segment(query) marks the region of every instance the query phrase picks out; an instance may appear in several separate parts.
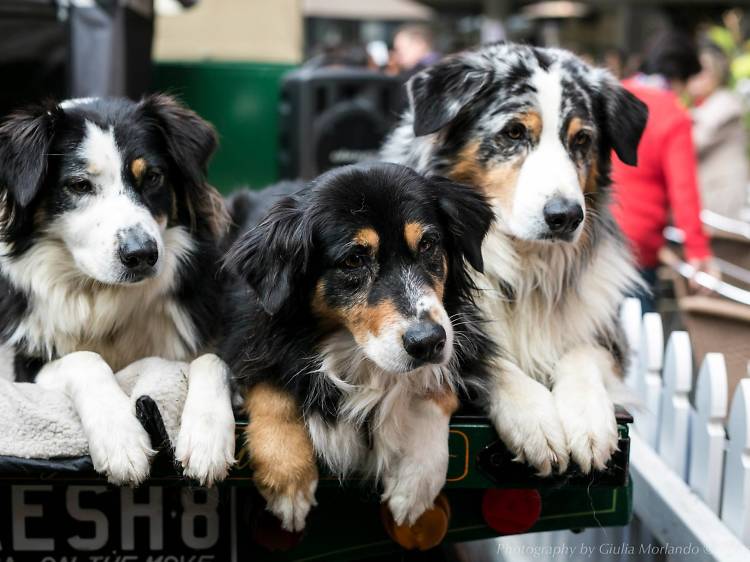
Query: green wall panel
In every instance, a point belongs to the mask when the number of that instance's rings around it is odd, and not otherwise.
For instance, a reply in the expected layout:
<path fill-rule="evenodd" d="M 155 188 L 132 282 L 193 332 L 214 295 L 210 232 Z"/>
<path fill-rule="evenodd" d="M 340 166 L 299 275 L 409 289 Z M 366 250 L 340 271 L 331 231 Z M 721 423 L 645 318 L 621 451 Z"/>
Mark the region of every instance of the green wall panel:
<path fill-rule="evenodd" d="M 240 186 L 260 188 L 277 180 L 278 118 L 278 105 L 281 77 L 294 67 L 290 65 L 207 61 L 203 62 L 161 62 L 156 65 L 154 75 L 155 90 L 177 95 L 192 108 L 216 127 L 220 137 L 220 146 L 210 166 L 209 175 L 210 181 L 225 194 Z"/>

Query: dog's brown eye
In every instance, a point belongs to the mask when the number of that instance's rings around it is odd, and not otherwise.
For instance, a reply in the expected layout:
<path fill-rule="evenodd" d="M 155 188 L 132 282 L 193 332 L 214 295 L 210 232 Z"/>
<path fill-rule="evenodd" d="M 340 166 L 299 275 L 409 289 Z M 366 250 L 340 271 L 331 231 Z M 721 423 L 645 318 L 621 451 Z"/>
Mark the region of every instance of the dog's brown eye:
<path fill-rule="evenodd" d="M 583 149 L 587 148 L 591 144 L 592 138 L 590 134 L 586 131 L 580 130 L 582 131 L 577 132 L 573 139 L 573 146 L 579 149 Z"/>
<path fill-rule="evenodd" d="M 512 140 L 520 140 L 526 136 L 526 127 L 522 124 L 518 122 L 515 122 L 508 125 L 504 130 L 505 136 Z"/>
<path fill-rule="evenodd" d="M 344 268 L 349 269 L 357 269 L 363 267 L 366 263 L 367 255 L 359 253 L 355 253 L 350 255 L 344 260 L 342 264 Z"/>
<path fill-rule="evenodd" d="M 418 251 L 421 253 L 425 253 L 430 251 L 434 249 L 438 240 L 434 236 L 430 235 L 425 235 L 420 241 L 418 247 Z"/>
<path fill-rule="evenodd" d="M 147 173 L 145 180 L 145 185 L 152 188 L 160 187 L 162 185 L 164 178 L 163 174 L 157 170 L 152 170 Z"/>
<path fill-rule="evenodd" d="M 67 189 L 74 193 L 81 194 L 90 193 L 93 189 L 91 182 L 86 179 L 81 178 L 68 181 L 66 185 Z"/>

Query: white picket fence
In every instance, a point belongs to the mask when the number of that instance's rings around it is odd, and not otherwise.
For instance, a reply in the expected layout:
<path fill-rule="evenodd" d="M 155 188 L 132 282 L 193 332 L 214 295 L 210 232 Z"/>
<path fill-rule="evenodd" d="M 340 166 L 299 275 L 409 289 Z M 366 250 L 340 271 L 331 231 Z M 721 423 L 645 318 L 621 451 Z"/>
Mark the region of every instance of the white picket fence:
<path fill-rule="evenodd" d="M 750 560 L 750 410 L 750 379 L 744 379 L 737 385 L 730 405 L 728 394 L 728 383 L 724 357 L 719 353 L 708 353 L 699 367 L 694 389 L 691 342 L 687 332 L 677 331 L 671 333 L 665 347 L 660 315 L 653 313 L 642 315 L 638 301 L 629 299 L 622 308 L 621 319 L 631 345 L 632 365 L 625 380 L 647 407 L 636 412 L 631 461 L 635 487 L 634 512 L 662 543 L 689 540 L 718 560 Z M 661 482 L 662 465 L 669 469 L 667 477 L 680 480 L 670 483 Z M 659 499 L 668 493 L 658 486 L 667 486 L 672 497 Z"/>
<path fill-rule="evenodd" d="M 565 531 L 499 538 L 496 554 L 486 560 L 537 560 L 536 551 L 562 552 L 556 559 L 573 560 L 715 560 L 723 562 L 750 561 L 750 378 L 740 381 L 729 404 L 727 374 L 723 356 L 718 353 L 707 354 L 701 366 L 693 389 L 693 362 L 690 338 L 685 331 L 671 332 L 665 346 L 661 318 L 657 313 L 641 315 L 640 302 L 630 298 L 621 309 L 621 320 L 631 347 L 631 363 L 625 381 L 643 406 L 634 413 L 635 423 L 631 430 L 631 476 L 634 487 L 634 525 L 620 529 L 590 529 L 578 535 Z M 655 546 L 648 555 L 641 546 L 649 544 Z M 582 544 L 594 548 L 587 557 Z M 514 552 L 514 557 L 503 557 L 502 552 Z"/>

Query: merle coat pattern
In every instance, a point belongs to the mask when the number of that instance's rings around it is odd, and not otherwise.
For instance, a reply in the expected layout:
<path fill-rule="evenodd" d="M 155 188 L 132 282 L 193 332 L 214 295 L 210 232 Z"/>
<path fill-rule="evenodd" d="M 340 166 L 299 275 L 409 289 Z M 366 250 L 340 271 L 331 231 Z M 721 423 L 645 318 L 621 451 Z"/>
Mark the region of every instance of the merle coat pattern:
<path fill-rule="evenodd" d="M 484 274 L 474 276 L 480 290 L 476 301 L 490 321 L 490 334 L 500 352 L 494 362 L 494 379 L 486 398 L 486 408 L 503 440 L 521 461 L 527 461 L 543 475 L 566 469 L 571 458 L 584 472 L 603 468 L 618 444 L 612 399 L 625 358 L 617 311 L 623 297 L 639 283 L 627 246 L 609 212 L 610 162 L 612 151 L 626 164 L 636 165 L 638 144 L 647 120 L 647 108 L 604 70 L 591 68 L 567 51 L 510 44 L 497 44 L 451 56 L 414 76 L 407 85 L 411 105 L 381 151 L 384 159 L 469 184 L 490 198 L 497 221 L 483 244 Z"/>

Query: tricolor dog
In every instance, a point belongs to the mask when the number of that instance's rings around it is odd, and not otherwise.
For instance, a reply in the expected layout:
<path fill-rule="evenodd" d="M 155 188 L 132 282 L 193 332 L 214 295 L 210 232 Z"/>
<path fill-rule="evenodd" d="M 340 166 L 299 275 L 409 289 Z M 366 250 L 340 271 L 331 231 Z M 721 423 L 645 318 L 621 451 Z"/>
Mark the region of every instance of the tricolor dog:
<path fill-rule="evenodd" d="M 262 221 L 239 237 L 225 261 L 241 277 L 229 308 L 236 313 L 228 322 L 223 354 L 243 390 L 248 417 L 247 440 L 256 484 L 286 529 L 301 530 L 313 501 L 317 480 L 316 456 L 336 475 L 366 474 L 382 482 L 384 497 L 397 523 L 413 523 L 433 502 L 447 478 L 449 417 L 458 405 L 457 393 L 463 388 L 479 388 L 488 377 L 487 362 L 492 345 L 483 332 L 483 323 L 472 300 L 471 270 L 482 271 L 481 245 L 493 215 L 480 192 L 439 178 L 426 178 L 405 167 L 390 163 L 343 167 L 327 173 L 293 195 L 278 197 L 278 188 L 262 197 L 278 199 Z M 248 207 L 235 198 L 234 208 Z"/>
<path fill-rule="evenodd" d="M 408 83 L 410 107 L 382 150 L 384 159 L 410 166 L 423 173 L 439 174 L 470 185 L 490 199 L 497 220 L 483 244 L 484 275 L 476 274 L 477 302 L 489 321 L 488 330 L 499 352 L 493 363 L 493 379 L 486 397 L 487 409 L 502 439 L 520 460 L 528 462 L 542 475 L 565 470 L 571 459 L 585 472 L 603 468 L 618 445 L 611 393 L 623 368 L 623 343 L 618 326 L 618 308 L 625 294 L 636 285 L 638 277 L 626 247 L 608 209 L 610 160 L 612 149 L 625 164 L 636 165 L 638 144 L 647 120 L 647 108 L 604 70 L 591 68 L 567 51 L 510 44 L 498 44 L 449 57 L 414 76 Z"/>
<path fill-rule="evenodd" d="M 224 228 L 225 209 L 217 192 L 205 182 L 206 165 L 216 145 L 214 130 L 207 123 L 169 97 L 155 95 L 136 103 L 125 100 L 83 99 L 34 106 L 13 114 L 0 125 L 0 330 L 3 341 L 14 349 L 16 378 L 61 388 L 71 396 L 88 437 L 94 466 L 114 483 L 137 484 L 149 475 L 150 442 L 113 373 L 124 368 L 148 368 L 148 363 L 133 367 L 133 363 L 153 356 L 176 361 L 192 361 L 187 371 L 190 386 L 176 451 L 187 475 L 207 483 L 223 478 L 233 459 L 233 424 L 226 367 L 215 355 L 198 355 L 210 350 L 218 327 L 219 286 L 218 271 L 218 242 Z"/>

